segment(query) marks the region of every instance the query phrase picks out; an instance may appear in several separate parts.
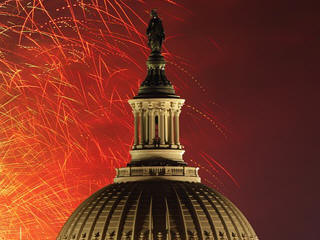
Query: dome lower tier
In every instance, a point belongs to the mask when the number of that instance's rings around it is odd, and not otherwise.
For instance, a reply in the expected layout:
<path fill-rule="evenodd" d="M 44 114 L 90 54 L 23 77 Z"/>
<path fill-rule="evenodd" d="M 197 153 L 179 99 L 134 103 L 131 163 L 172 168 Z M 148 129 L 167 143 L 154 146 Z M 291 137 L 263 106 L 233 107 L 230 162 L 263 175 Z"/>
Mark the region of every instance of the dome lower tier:
<path fill-rule="evenodd" d="M 200 239 L 207 240 L 211 239 L 220 240 L 250 240 L 257 239 L 255 232 L 241 212 L 226 198 L 217 192 L 200 183 L 181 182 L 169 181 L 142 181 L 140 182 L 132 182 L 113 184 L 101 189 L 82 203 L 71 216 L 62 229 L 57 239 L 62 240 L 117 240 L 128 239 L 135 240 L 185 239 L 191 240 Z"/>

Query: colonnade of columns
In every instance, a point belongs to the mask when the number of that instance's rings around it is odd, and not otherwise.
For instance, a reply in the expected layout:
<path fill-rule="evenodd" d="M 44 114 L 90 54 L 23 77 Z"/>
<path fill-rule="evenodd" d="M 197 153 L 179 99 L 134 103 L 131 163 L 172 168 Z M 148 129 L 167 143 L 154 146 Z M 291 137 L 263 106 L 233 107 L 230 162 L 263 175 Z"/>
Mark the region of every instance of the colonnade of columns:
<path fill-rule="evenodd" d="M 131 104 L 133 109 L 134 119 L 134 144 L 133 148 L 135 149 L 152 148 L 156 147 L 163 148 L 181 148 L 180 142 L 179 119 L 181 111 L 180 109 L 182 104 L 174 105 L 176 104 L 162 104 L 162 107 L 153 107 L 151 104 L 145 105 L 147 107 L 142 107 L 143 105 L 141 102 L 137 104 Z"/>

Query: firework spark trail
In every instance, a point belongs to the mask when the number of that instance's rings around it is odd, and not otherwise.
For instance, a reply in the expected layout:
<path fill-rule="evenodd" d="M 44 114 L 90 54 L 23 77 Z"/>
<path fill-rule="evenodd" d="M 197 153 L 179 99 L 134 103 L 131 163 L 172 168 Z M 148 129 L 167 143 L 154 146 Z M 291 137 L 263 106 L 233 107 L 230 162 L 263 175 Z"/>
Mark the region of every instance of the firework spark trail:
<path fill-rule="evenodd" d="M 124 166 L 129 159 L 128 152 L 132 143 L 132 116 L 127 101 L 134 94 L 145 71 L 144 62 L 148 52 L 144 33 L 139 32 L 135 25 L 147 25 L 141 16 L 149 7 L 142 3 L 140 12 L 135 12 L 133 7 L 123 1 L 104 0 L 72 1 L 8 0 L 0 4 L 0 185 L 0 239 L 18 239 L 20 227 L 23 233 L 23 239 L 54 239 L 59 229 L 74 208 L 93 191 L 111 182 L 114 175 L 114 167 Z M 190 106 L 196 114 L 201 115 L 221 131 L 226 130 L 211 114 Z M 166 52 L 166 59 L 178 66 L 173 54 Z M 205 161 L 202 165 L 206 168 L 214 167 L 210 158 L 206 156 L 210 164 Z M 177 2 L 167 1 L 173 6 L 180 6 Z M 186 70 L 180 68 L 181 73 L 189 74 Z"/>

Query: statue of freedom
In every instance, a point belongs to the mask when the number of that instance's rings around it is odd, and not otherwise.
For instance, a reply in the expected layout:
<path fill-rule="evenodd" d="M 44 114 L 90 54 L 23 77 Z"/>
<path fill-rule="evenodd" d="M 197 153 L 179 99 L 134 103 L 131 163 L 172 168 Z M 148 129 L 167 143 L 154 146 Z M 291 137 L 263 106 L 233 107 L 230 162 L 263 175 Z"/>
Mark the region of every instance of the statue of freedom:
<path fill-rule="evenodd" d="M 151 18 L 147 30 L 148 41 L 148 45 L 150 48 L 153 54 L 160 53 L 161 51 L 162 42 L 165 38 L 164 30 L 163 27 L 161 19 L 159 18 L 157 13 L 155 9 L 153 9 L 150 14 Z"/>

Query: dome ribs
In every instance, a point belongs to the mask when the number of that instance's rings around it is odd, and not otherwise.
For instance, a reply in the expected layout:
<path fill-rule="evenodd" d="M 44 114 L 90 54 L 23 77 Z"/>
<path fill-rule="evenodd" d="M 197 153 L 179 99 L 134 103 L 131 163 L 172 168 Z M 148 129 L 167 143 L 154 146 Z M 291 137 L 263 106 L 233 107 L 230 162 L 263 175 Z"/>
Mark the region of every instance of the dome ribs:
<path fill-rule="evenodd" d="M 170 216 L 168 204 L 167 197 L 164 197 L 165 204 L 166 208 L 165 217 L 166 215 L 166 221 L 165 219 L 166 225 L 166 238 L 164 239 L 171 240 L 171 231 Z"/>
<path fill-rule="evenodd" d="M 71 217 L 67 222 L 65 226 L 62 231 L 62 234 L 60 234 L 66 238 L 64 239 L 70 240 L 74 240 L 78 233 L 79 235 L 81 234 L 80 232 L 76 233 L 74 233 L 74 231 L 79 221 L 87 208 L 91 206 L 93 200 L 97 198 L 100 194 L 102 192 L 106 190 L 107 189 L 100 189 L 99 191 L 95 193 L 91 196 L 79 206 L 79 208 L 80 210 L 74 212 Z M 68 231 L 64 232 L 66 228 L 66 230 Z"/>
<path fill-rule="evenodd" d="M 150 229 L 153 227 L 150 227 L 151 217 L 150 219 L 150 214 L 152 214 L 151 204 L 151 200 L 152 196 L 150 194 L 147 190 L 145 184 L 143 184 L 142 187 L 140 198 L 137 204 L 137 210 L 135 218 L 135 224 L 133 230 L 132 240 L 138 239 L 140 236 L 145 237 L 149 234 L 150 236 Z"/>
<path fill-rule="evenodd" d="M 220 195 L 221 194 L 215 193 L 215 195 L 219 196 L 222 200 L 221 202 L 225 204 L 226 208 L 228 208 L 229 211 L 226 212 L 232 213 L 233 217 L 234 218 L 236 219 L 238 224 L 239 224 L 242 229 L 242 231 L 240 232 L 237 227 L 236 230 L 239 238 L 243 233 L 244 232 L 247 236 L 249 231 L 249 230 L 247 226 L 245 228 L 243 223 L 247 223 L 243 220 L 245 219 L 240 219 L 241 218 L 241 214 L 240 211 L 236 211 L 236 209 L 234 209 L 234 206 L 232 202 L 227 200 L 227 199 Z M 236 223 L 233 221 L 232 221 L 235 226 L 236 226 Z M 239 217 L 240 215 L 240 218 Z"/>
<path fill-rule="evenodd" d="M 141 202 L 141 198 L 143 191 L 144 190 L 140 191 L 139 196 L 137 200 L 136 208 L 135 209 L 135 213 L 133 221 L 133 226 L 132 231 L 131 240 L 134 240 L 136 235 L 137 219 L 137 217 L 139 209 Z"/>
<path fill-rule="evenodd" d="M 64 226 L 58 238 L 60 240 L 257 240 L 256 236 L 247 220 L 232 202 L 217 192 L 200 183 L 179 181 L 160 181 L 143 181 L 120 183 L 113 184 L 95 193 L 80 205 Z"/>
<path fill-rule="evenodd" d="M 153 220 L 152 218 L 153 226 L 153 238 L 158 240 L 158 236 L 162 236 L 165 235 L 167 229 L 166 228 L 166 214 L 165 216 L 166 211 L 166 207 L 164 197 L 165 188 L 163 183 L 157 183 L 157 187 L 151 186 L 154 185 L 152 182 L 151 185 L 148 189 L 150 189 L 150 193 L 152 197 L 152 212 Z"/>
<path fill-rule="evenodd" d="M 235 206 L 231 201 L 226 198 L 222 196 L 221 196 L 229 205 L 233 212 L 238 213 L 234 215 L 238 218 L 237 219 L 241 225 L 246 236 L 252 235 L 250 236 L 255 236 L 254 230 L 253 230 L 251 226 L 247 220 L 243 215 Z M 240 234 L 243 235 L 243 233 Z"/>
<path fill-rule="evenodd" d="M 121 237 L 124 236 L 131 237 L 134 224 L 133 220 L 134 218 L 131 211 L 131 215 L 130 212 L 131 208 L 134 207 L 134 203 L 138 203 L 137 202 L 140 197 L 141 193 L 140 194 L 138 189 L 138 191 L 134 191 L 135 189 L 130 192 L 126 202 L 122 210 L 121 217 L 120 215 L 119 223 L 117 229 L 116 239 L 119 240 L 121 240 Z M 132 220 L 131 227 L 129 224 L 131 219 L 131 222 Z M 126 227 L 126 231 L 124 231 L 125 229 Z"/>
<path fill-rule="evenodd" d="M 148 231 L 149 235 L 149 240 L 153 240 L 153 225 L 154 227 L 153 220 L 153 216 L 152 218 L 153 213 L 152 211 L 153 201 L 152 194 L 150 200 L 149 215 L 149 225 L 148 223 L 149 229 Z"/>
<path fill-rule="evenodd" d="M 185 189 L 187 190 L 190 195 L 192 195 L 194 199 L 196 199 L 201 208 L 204 213 L 206 217 L 206 220 L 209 222 L 210 228 L 213 234 L 214 239 L 218 239 L 217 232 L 215 228 L 214 224 L 211 217 L 206 205 L 203 201 L 204 196 L 200 194 L 200 193 L 197 187 L 198 185 L 194 184 L 190 184 L 190 187 Z M 205 230 L 204 229 L 204 234 L 205 232 L 208 236 L 207 237 L 209 237 L 209 235 L 211 235 L 209 231 Z M 204 239 L 209 239 L 209 238 L 204 237 L 206 238 Z"/>
<path fill-rule="evenodd" d="M 172 239 L 176 239 L 177 235 L 182 236 L 180 235 L 184 236 L 185 231 L 186 233 L 186 228 L 184 223 L 184 219 L 182 214 L 181 207 L 179 201 L 180 201 L 177 197 L 176 191 L 175 191 L 174 187 L 170 185 L 170 188 L 167 188 L 165 193 L 167 206 L 168 208 L 168 213 L 167 218 L 169 222 L 168 223 L 168 233 L 171 238 Z"/>
<path fill-rule="evenodd" d="M 110 239 L 110 236 L 114 237 L 116 233 L 116 231 L 114 230 L 110 232 L 109 233 L 109 238 L 106 238 L 107 232 L 110 228 L 110 223 L 113 216 L 114 218 L 114 213 L 116 210 L 120 202 L 124 200 L 126 194 L 131 193 L 132 191 L 135 187 L 137 183 L 132 183 L 128 184 L 119 184 L 119 186 L 118 190 L 120 190 L 121 194 L 116 198 L 109 212 L 105 222 L 101 239 L 105 240 L 106 239 Z M 125 190 L 122 190 L 123 187 L 126 187 Z M 118 184 L 113 184 L 113 186 L 116 186 Z M 115 197 L 114 195 L 113 197 Z"/>
<path fill-rule="evenodd" d="M 213 192 L 208 189 L 207 188 L 207 193 L 209 193 L 210 192 L 211 194 L 219 204 L 220 205 L 227 216 L 231 223 L 233 228 L 239 237 L 240 237 L 240 234 L 238 228 L 235 223 L 233 218 L 234 217 L 234 213 L 232 212 L 231 212 L 233 215 L 233 217 L 232 217 L 230 213 L 230 211 L 227 210 L 228 207 L 223 200 L 217 193 L 213 194 L 211 193 Z M 228 231 L 234 234 L 233 230 L 232 232 L 230 226 L 228 226 Z"/>
<path fill-rule="evenodd" d="M 178 183 L 177 184 L 179 187 L 179 191 L 181 198 L 182 202 L 185 206 L 187 210 L 191 213 L 191 216 L 196 233 L 197 234 L 194 234 L 194 231 L 190 229 L 187 230 L 188 234 L 191 237 L 198 234 L 198 240 L 202 240 L 204 239 L 203 234 L 202 225 L 201 227 L 199 216 L 194 204 L 193 203 L 190 197 L 192 197 L 188 194 L 187 193 L 187 185 L 189 188 L 189 183 L 183 183 L 185 184 Z M 190 227 L 192 226 L 188 226 L 186 227 Z"/>
<path fill-rule="evenodd" d="M 91 239 L 94 232 L 95 232 L 100 235 L 101 234 L 100 230 L 102 229 L 97 228 L 97 227 L 96 223 L 97 224 L 99 217 L 100 219 L 101 214 L 109 202 L 110 200 L 113 196 L 113 194 L 109 194 L 113 191 L 107 191 L 108 196 L 109 195 L 105 201 L 104 201 L 97 214 L 92 224 L 91 230 L 90 231 L 88 235 L 88 239 Z M 112 189 L 115 190 L 117 189 Z M 115 192 L 114 190 L 113 192 Z M 97 231 L 94 231 L 95 230 Z"/>
<path fill-rule="evenodd" d="M 181 239 L 185 239 L 188 240 L 187 228 L 186 224 L 185 217 L 183 210 L 182 204 L 176 189 L 174 186 L 174 184 L 172 184 L 172 188 L 175 193 L 176 197 L 179 207 L 180 214 L 182 222 L 183 230 L 185 231 L 181 232 Z"/>
<path fill-rule="evenodd" d="M 94 214 L 92 214 L 94 210 L 100 201 L 107 195 L 107 191 L 104 191 L 99 197 L 95 198 L 95 199 L 92 206 L 87 207 L 85 211 L 88 211 L 86 215 L 84 214 L 82 214 L 82 216 L 79 220 L 81 221 L 79 221 L 81 225 L 79 230 L 77 231 L 78 235 L 77 234 L 76 240 L 79 240 L 82 235 L 83 240 L 87 235 L 87 232 L 83 230 L 87 227 L 85 226 L 90 224 L 90 221 L 88 221 L 89 217 L 93 215 Z M 82 222 L 81 219 L 83 216 L 84 218 L 84 220 Z M 92 229 L 92 225 L 91 223 L 91 227 Z M 87 230 L 89 230 L 90 228 Z"/>
<path fill-rule="evenodd" d="M 214 203 L 213 202 L 210 197 L 205 193 L 207 193 L 209 193 L 212 198 L 212 196 L 211 192 L 204 192 L 203 188 L 199 188 L 199 192 L 200 190 L 202 194 L 207 200 L 210 204 L 211 206 L 215 211 L 219 218 L 220 222 L 221 222 L 225 233 L 226 233 L 227 237 L 228 240 L 233 240 L 230 235 L 228 228 L 224 219 L 217 207 L 218 206 Z M 219 230 L 219 236 L 223 236 L 223 232 L 220 231 L 220 228 Z M 217 223 L 218 222 L 213 220 L 213 222 Z"/>

